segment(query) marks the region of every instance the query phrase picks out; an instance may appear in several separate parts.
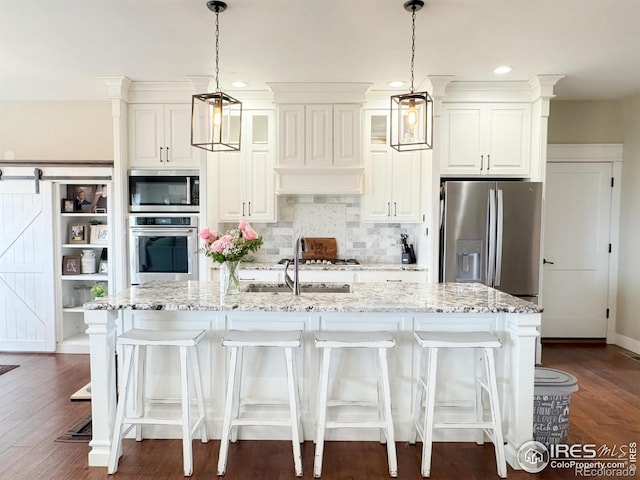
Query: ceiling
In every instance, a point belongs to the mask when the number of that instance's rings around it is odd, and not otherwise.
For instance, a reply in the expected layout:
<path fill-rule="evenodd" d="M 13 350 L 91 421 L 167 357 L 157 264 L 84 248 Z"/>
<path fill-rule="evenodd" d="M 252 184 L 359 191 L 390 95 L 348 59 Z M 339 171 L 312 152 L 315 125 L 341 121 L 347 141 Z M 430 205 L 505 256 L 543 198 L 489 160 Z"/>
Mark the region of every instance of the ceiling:
<path fill-rule="evenodd" d="M 563 74 L 567 76 L 556 85 L 557 99 L 621 99 L 640 92 L 640 0 L 428 0 L 416 19 L 416 87 L 429 75 L 454 75 L 456 80 L 526 80 L 538 74 Z M 106 100 L 107 90 L 103 76 L 124 75 L 135 81 L 185 81 L 189 76 L 214 75 L 214 14 L 207 9 L 205 0 L 0 0 L 0 100 Z M 371 82 L 375 90 L 385 90 L 390 80 L 410 81 L 411 16 L 403 7 L 403 0 L 227 0 L 229 7 L 220 17 L 220 80 L 222 89 L 232 92 L 231 81 L 245 80 L 250 90 L 266 90 L 265 82 Z M 502 63 L 516 67 L 512 73 L 497 78 L 491 70 Z"/>

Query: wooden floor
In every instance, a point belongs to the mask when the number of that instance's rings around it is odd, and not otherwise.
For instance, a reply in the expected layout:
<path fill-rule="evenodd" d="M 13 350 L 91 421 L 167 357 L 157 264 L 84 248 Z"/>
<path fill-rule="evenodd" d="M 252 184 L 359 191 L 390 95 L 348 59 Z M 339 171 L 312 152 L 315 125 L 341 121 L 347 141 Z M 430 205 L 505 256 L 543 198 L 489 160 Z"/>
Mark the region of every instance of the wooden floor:
<path fill-rule="evenodd" d="M 124 453 L 117 475 L 110 477 L 103 467 L 88 468 L 86 464 L 89 448 L 86 443 L 62 443 L 54 441 L 90 412 L 90 402 L 70 402 L 69 396 L 88 382 L 89 376 L 89 357 L 82 355 L 0 353 L 0 364 L 20 364 L 19 368 L 0 376 L 0 479 L 5 480 L 155 479 L 183 478 L 180 440 L 146 440 L 140 443 L 130 440 L 124 441 Z M 580 390 L 571 396 L 569 443 L 624 444 L 634 441 L 640 443 L 640 359 L 633 359 L 629 352 L 614 346 L 550 345 L 544 346 L 543 361 L 545 366 L 570 372 L 578 378 Z M 231 446 L 226 478 L 230 480 L 261 479 L 295 479 L 289 441 L 241 441 Z M 346 479 L 371 480 L 388 478 L 385 448 L 376 442 L 327 442 L 325 449 L 323 480 Z M 436 443 L 433 452 L 432 479 L 497 479 L 492 444 L 481 447 L 474 444 Z M 194 479 L 211 479 L 215 477 L 219 441 L 212 441 L 204 445 L 194 440 Z M 420 479 L 420 444 L 397 443 L 400 479 Z M 547 468 L 542 473 L 532 475 L 509 468 L 509 479 L 552 479 L 575 478 L 573 471 Z M 303 449 L 304 478 L 312 479 L 313 442 L 305 442 Z"/>

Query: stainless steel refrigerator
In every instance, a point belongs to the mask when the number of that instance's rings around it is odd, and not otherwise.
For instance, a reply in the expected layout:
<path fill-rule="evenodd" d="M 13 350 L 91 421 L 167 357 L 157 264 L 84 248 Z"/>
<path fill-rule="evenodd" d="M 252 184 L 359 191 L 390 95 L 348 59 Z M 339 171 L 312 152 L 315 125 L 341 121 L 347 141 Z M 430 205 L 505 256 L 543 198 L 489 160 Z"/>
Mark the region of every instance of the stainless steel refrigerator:
<path fill-rule="evenodd" d="M 442 184 L 442 209 L 440 247 L 440 282 L 479 282 L 524 299 L 537 303 L 540 267 L 542 184 L 538 182 L 506 181 L 447 181 Z"/>

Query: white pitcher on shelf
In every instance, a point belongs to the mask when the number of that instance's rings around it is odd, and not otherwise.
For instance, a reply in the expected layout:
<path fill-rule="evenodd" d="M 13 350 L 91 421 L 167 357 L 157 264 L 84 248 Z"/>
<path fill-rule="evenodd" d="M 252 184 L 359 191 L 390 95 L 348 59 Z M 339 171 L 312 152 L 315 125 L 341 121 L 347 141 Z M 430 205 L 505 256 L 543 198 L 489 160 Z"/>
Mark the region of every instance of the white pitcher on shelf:
<path fill-rule="evenodd" d="M 81 270 L 82 274 L 92 274 L 96 273 L 96 257 L 95 250 L 91 249 L 82 249 Z"/>

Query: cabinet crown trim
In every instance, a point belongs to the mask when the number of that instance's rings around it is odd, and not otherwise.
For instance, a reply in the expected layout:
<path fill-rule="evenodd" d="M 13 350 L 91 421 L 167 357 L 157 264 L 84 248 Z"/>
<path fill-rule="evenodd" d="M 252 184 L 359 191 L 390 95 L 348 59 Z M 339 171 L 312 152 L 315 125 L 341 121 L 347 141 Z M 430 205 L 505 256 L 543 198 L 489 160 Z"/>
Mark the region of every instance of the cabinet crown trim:
<path fill-rule="evenodd" d="M 273 92 L 273 99 L 274 103 L 303 103 L 307 104 L 318 103 L 355 103 L 364 104 L 366 101 L 366 95 L 371 87 L 372 83 L 302 83 L 272 82 L 267 84 L 268 88 Z"/>

